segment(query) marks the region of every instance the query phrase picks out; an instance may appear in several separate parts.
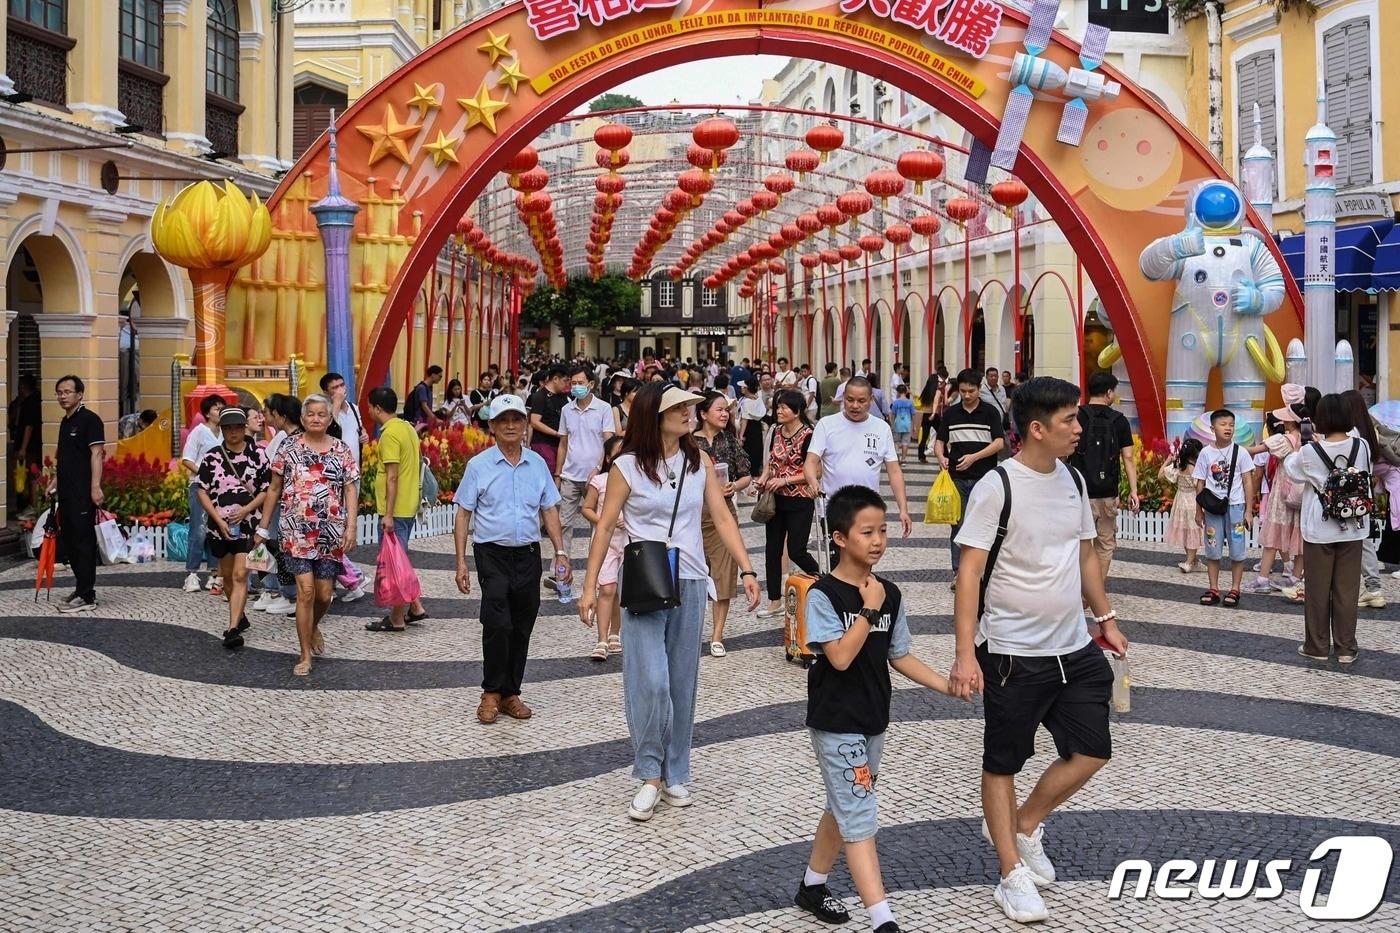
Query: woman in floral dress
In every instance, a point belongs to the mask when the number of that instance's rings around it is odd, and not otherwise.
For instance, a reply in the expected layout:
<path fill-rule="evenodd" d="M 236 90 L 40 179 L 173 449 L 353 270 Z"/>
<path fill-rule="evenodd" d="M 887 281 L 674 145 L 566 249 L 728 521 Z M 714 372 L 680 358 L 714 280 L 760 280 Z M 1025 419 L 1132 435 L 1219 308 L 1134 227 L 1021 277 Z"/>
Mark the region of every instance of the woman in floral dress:
<path fill-rule="evenodd" d="M 728 398 L 719 392 L 706 392 L 697 408 L 698 428 L 694 435 L 697 447 L 713 459 L 727 507 L 737 523 L 738 519 L 733 500 L 735 493 L 749 486 L 752 481 L 750 460 L 734 433 L 728 429 L 731 416 Z M 707 508 L 702 515 L 701 528 L 706 560 L 709 567 L 714 588 L 713 632 L 709 650 L 712 657 L 724 657 L 723 633 L 731 600 L 737 592 L 738 563 L 723 542 Z"/>
<path fill-rule="evenodd" d="M 326 433 L 332 421 L 330 400 L 320 394 L 308 396 L 302 403 L 302 435 L 287 438 L 272 461 L 270 498 L 281 501 L 279 543 L 297 585 L 296 618 L 301 657 L 292 672 L 299 677 L 310 673 L 313 654 L 322 654 L 324 643 L 318 627 L 331 602 L 335 577 L 341 572 L 342 560 L 355 546 L 358 468 L 349 447 Z M 269 518 L 265 517 L 257 533 L 266 539 Z"/>
<path fill-rule="evenodd" d="M 248 585 L 247 555 L 253 548 L 253 531 L 264 509 L 269 483 L 269 473 L 266 457 L 247 432 L 248 418 L 242 408 L 228 406 L 219 415 L 221 442 L 202 459 L 196 479 L 197 498 L 209 518 L 209 549 L 218 564 L 229 606 L 229 625 L 223 636 L 224 648 L 235 649 L 242 646 L 249 623 L 245 613 Z"/>

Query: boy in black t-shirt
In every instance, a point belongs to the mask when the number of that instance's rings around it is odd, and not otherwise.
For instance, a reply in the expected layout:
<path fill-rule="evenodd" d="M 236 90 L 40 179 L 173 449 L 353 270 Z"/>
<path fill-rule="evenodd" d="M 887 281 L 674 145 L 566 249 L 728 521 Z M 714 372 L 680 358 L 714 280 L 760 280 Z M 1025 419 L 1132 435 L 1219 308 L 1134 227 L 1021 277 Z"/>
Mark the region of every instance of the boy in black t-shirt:
<path fill-rule="evenodd" d="M 889 667 L 922 685 L 947 694 L 948 680 L 909 654 L 911 638 L 900 589 L 872 574 L 887 545 L 886 507 L 880 493 L 863 486 L 845 486 L 833 494 L 827 506 L 827 522 L 841 557 L 835 569 L 812 585 L 807 598 L 807 639 L 817 658 L 809 672 L 807 724 L 826 790 L 826 804 L 805 876 L 794 903 L 828 923 L 842 923 L 850 918 L 846 909 L 826 888 L 827 875 L 844 845 L 848 868 L 876 933 L 899 933 L 886 900 L 875 845 L 877 822 L 875 787 L 890 711 L 891 689 Z"/>

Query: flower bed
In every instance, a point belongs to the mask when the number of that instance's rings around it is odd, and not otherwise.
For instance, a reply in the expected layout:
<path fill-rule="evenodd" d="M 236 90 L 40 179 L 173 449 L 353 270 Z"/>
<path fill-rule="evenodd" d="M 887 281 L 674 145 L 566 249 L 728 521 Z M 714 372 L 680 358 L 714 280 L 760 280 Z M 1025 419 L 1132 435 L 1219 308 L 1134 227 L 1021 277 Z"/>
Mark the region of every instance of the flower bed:
<path fill-rule="evenodd" d="M 493 443 L 489 435 L 477 428 L 451 424 L 436 426 L 421 436 L 421 449 L 439 485 L 439 503 L 449 503 L 461 481 L 468 461 Z M 379 514 L 379 505 L 375 498 L 374 485 L 381 466 L 378 450 L 378 441 L 372 441 L 363 448 L 360 512 L 367 515 Z"/>

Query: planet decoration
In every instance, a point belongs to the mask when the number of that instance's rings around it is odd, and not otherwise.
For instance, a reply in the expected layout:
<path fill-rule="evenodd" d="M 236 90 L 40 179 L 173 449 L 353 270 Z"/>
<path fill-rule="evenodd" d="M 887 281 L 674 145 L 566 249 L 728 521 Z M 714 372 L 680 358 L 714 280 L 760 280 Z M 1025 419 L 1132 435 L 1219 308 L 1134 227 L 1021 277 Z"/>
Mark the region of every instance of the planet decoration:
<path fill-rule="evenodd" d="M 1080 150 L 1080 158 L 1091 191 L 1104 203 L 1124 211 L 1141 211 L 1159 205 L 1171 195 L 1180 182 L 1184 156 L 1180 143 L 1163 121 L 1142 109 L 1119 109 L 1107 113 L 1089 129 Z"/>

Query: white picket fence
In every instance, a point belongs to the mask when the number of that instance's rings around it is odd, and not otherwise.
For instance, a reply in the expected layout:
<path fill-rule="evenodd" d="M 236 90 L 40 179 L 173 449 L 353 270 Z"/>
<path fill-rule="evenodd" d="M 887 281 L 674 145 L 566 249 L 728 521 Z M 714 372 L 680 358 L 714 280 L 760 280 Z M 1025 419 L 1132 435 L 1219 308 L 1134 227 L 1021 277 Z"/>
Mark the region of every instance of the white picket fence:
<path fill-rule="evenodd" d="M 455 516 L 455 505 L 448 503 L 420 511 L 412 539 L 431 537 L 452 533 Z M 357 516 L 357 546 L 378 545 L 380 538 L 380 516 L 371 514 Z M 167 527 L 152 528 L 155 534 L 155 556 L 158 561 L 167 560 Z M 137 529 L 136 525 L 123 529 L 129 538 Z"/>
<path fill-rule="evenodd" d="M 1134 513 L 1122 509 L 1117 516 L 1117 534 L 1119 540 L 1164 543 L 1170 516 L 1169 513 Z M 1246 540 L 1247 547 L 1253 548 L 1259 546 L 1257 537 L 1258 521 L 1248 533 Z"/>

